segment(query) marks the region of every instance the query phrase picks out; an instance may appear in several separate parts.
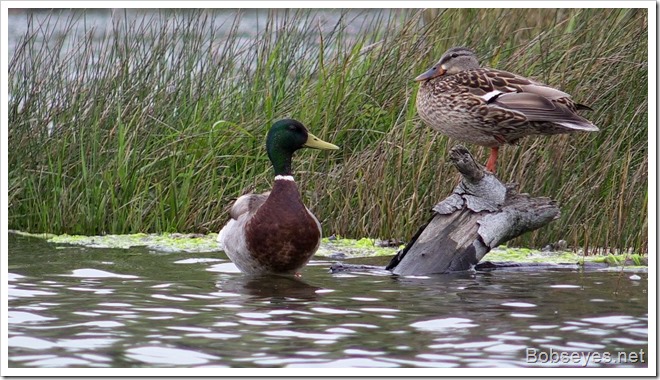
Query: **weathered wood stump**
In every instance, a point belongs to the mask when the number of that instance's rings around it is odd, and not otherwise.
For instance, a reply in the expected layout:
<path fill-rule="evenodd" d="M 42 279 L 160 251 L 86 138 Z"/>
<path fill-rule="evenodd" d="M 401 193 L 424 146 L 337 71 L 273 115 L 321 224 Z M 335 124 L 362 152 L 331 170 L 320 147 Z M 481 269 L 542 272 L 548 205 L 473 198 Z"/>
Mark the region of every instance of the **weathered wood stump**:
<path fill-rule="evenodd" d="M 527 194 L 518 193 L 514 184 L 503 185 L 493 174 L 486 172 L 465 147 L 458 145 L 450 151 L 450 160 L 462 176 L 461 181 L 451 195 L 433 207 L 433 214 L 429 222 L 421 227 L 405 247 L 391 261 L 386 268 L 399 275 L 420 275 L 468 270 L 475 266 L 491 249 L 526 232 L 540 228 L 560 216 L 560 211 L 554 200 L 546 197 L 532 198 Z"/>

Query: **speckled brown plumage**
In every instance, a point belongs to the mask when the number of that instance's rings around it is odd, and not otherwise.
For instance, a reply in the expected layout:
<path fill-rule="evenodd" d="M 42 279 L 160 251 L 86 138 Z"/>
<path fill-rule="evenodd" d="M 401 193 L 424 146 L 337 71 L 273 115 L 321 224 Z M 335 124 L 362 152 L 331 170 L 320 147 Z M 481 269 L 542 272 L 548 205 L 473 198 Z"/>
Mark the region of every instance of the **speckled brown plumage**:
<path fill-rule="evenodd" d="M 598 128 L 589 121 L 577 114 L 577 110 L 590 108 L 573 102 L 569 95 L 561 91 L 509 72 L 487 68 L 481 68 L 475 54 L 467 48 L 456 47 L 448 50 L 434 67 L 416 78 L 420 83 L 416 104 L 419 115 L 428 125 L 448 136 L 462 141 L 492 148 L 487 170 L 494 171 L 498 147 L 506 143 L 513 144 L 523 137 L 530 135 L 548 135 L 581 131 L 598 131 Z"/>

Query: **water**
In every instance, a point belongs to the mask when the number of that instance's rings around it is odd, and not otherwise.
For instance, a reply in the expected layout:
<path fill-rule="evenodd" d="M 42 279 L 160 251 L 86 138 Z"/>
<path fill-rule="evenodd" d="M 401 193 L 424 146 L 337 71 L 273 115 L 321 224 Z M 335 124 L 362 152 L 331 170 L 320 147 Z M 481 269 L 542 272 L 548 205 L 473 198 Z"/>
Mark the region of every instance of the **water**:
<path fill-rule="evenodd" d="M 222 252 L 198 254 L 157 252 L 146 249 L 107 249 L 54 245 L 39 239 L 9 235 L 9 329 L 8 350 L 10 367 L 527 367 L 540 366 L 647 367 L 648 339 L 647 274 L 641 272 L 641 280 L 630 280 L 630 273 L 551 271 L 527 272 L 503 271 L 410 278 L 362 273 L 330 274 L 328 261 L 314 260 L 303 270 L 301 279 L 278 277 L 249 278 L 239 273 Z M 619 363 L 593 359 L 595 354 L 617 360 L 619 351 L 634 361 Z M 560 353 L 583 355 L 572 362 L 561 362 Z M 545 359 L 554 354 L 554 363 L 533 363 L 534 358 Z"/>
<path fill-rule="evenodd" d="M 189 9 L 167 10 L 139 9 L 108 9 L 20 11 L 16 10 L 8 13 L 8 47 L 10 60 L 20 47 L 23 39 L 34 34 L 35 43 L 37 48 L 45 45 L 52 49 L 62 43 L 62 59 L 72 51 L 80 50 L 77 46 L 87 37 L 91 38 L 97 55 L 109 48 L 106 39 L 113 39 L 114 30 L 124 33 L 128 25 L 133 26 L 134 32 L 141 32 L 140 38 L 155 40 L 162 32 L 174 35 L 180 32 L 179 28 L 191 19 L 197 22 L 204 22 L 196 32 L 209 38 L 213 35 L 217 43 L 213 46 L 219 53 L 227 37 L 235 33 L 239 46 L 248 46 L 258 38 L 269 22 L 274 22 L 278 28 L 283 28 L 297 12 L 284 9 L 229 9 Z M 305 17 L 298 15 L 296 32 L 308 36 L 316 45 L 319 31 L 327 39 L 340 28 L 348 37 L 345 43 L 349 46 L 354 36 L 371 31 L 377 27 L 382 27 L 383 20 L 391 19 L 396 24 L 402 14 L 413 13 L 406 10 L 386 9 L 317 9 Z"/>

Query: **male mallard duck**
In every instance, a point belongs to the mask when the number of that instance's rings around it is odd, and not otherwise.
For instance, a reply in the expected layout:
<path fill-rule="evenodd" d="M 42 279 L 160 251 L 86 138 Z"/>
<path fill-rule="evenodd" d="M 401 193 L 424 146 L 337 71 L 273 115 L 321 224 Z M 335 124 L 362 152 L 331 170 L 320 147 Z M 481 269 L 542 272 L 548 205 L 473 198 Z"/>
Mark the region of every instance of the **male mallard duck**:
<path fill-rule="evenodd" d="M 292 156 L 295 151 L 304 147 L 331 150 L 340 149 L 334 145 L 321 140 L 308 132 L 305 126 L 297 120 L 285 119 L 275 122 L 267 134 L 266 149 L 275 173 L 274 185 L 271 191 L 263 194 L 247 194 L 237 198 L 230 211 L 231 218 L 218 234 L 218 242 L 229 257 L 242 272 L 250 274 L 277 273 L 294 273 L 304 266 L 319 247 L 321 236 L 321 227 L 319 221 L 303 204 L 291 171 Z"/>
<path fill-rule="evenodd" d="M 474 52 L 464 47 L 453 47 L 443 54 L 440 60 L 429 70 L 414 79 L 421 82 L 416 102 L 418 112 L 422 119 L 433 128 L 450 137 L 467 142 L 491 148 L 491 153 L 485 168 L 491 172 L 495 172 L 498 147 L 506 143 L 515 144 L 520 138 L 530 135 L 548 135 L 581 131 L 598 131 L 597 127 L 589 121 L 577 114 L 577 110 L 590 110 L 589 107 L 573 102 L 569 95 L 561 91 L 512 73 L 488 68 L 481 68 Z"/>

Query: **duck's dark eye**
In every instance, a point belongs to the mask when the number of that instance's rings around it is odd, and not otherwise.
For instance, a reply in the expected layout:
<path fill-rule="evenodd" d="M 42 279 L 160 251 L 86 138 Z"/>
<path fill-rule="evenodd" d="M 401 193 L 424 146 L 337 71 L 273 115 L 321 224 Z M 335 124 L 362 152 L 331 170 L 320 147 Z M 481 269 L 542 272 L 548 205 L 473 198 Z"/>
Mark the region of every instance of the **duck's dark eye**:
<path fill-rule="evenodd" d="M 458 54 L 456 53 L 452 53 L 451 56 L 451 58 L 457 58 L 458 56 Z"/>

